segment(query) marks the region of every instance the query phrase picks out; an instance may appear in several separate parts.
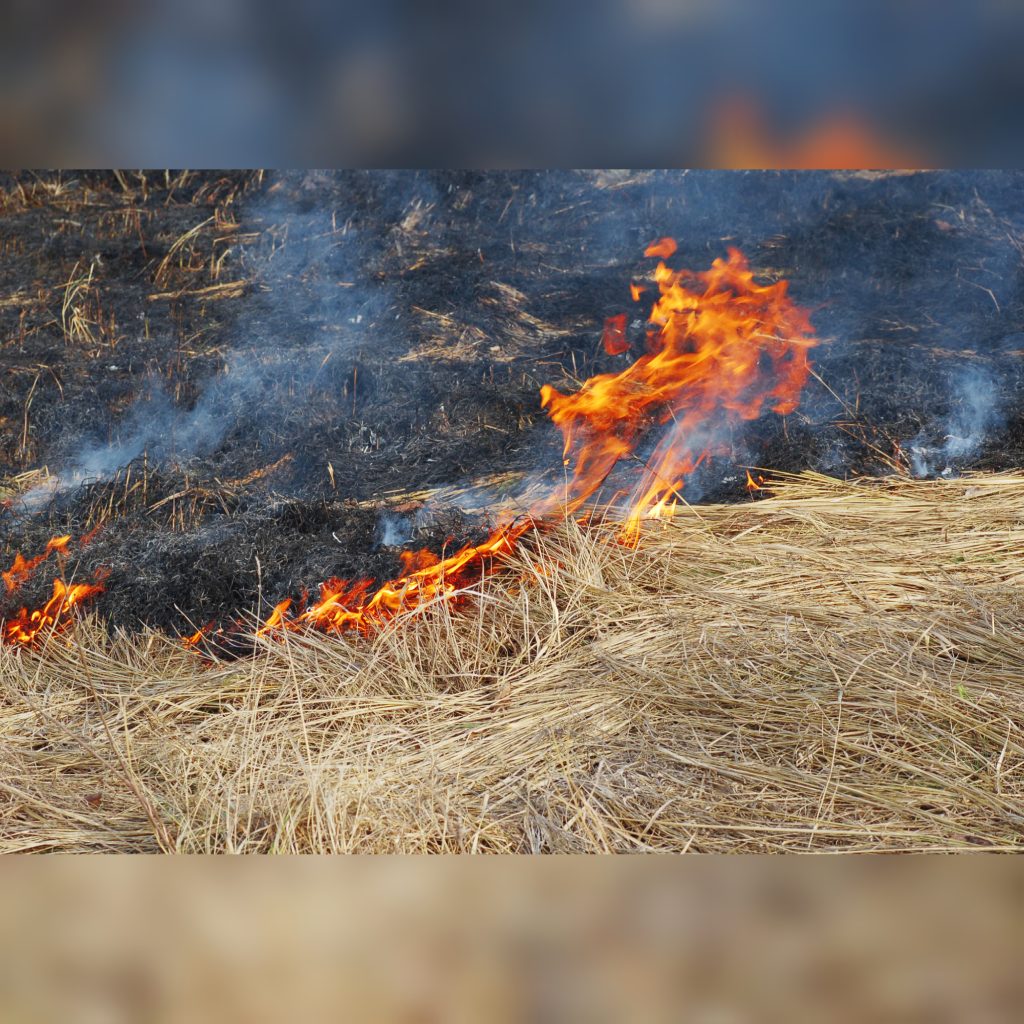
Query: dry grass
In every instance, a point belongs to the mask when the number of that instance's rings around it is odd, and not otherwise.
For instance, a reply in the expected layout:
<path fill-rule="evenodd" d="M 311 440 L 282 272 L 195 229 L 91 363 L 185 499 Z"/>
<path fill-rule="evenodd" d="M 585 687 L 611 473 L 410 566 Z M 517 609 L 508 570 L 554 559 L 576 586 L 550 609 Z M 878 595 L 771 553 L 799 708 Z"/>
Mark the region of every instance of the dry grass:
<path fill-rule="evenodd" d="M 1024 561 L 1024 475 L 981 476 L 957 481 L 840 482 L 808 474 L 778 481 L 774 498 L 740 506 L 705 506 L 649 525 L 636 552 L 610 542 L 610 528 L 568 526 L 536 538 L 511 576 L 489 578 L 462 609 L 433 608 L 364 643 L 310 634 L 268 644 L 253 661 L 204 668 L 161 636 L 110 640 L 94 624 L 82 623 L 73 646 L 57 637 L 43 653 L 0 651 L 0 849 L 107 851 L 776 851 L 1021 849 L 1024 844 Z"/>

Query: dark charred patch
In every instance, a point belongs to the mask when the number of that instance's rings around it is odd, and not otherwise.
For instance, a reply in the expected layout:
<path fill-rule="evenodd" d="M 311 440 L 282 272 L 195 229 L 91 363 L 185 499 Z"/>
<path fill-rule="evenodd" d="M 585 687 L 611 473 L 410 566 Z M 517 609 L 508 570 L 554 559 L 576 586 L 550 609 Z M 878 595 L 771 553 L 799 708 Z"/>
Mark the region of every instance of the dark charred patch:
<path fill-rule="evenodd" d="M 559 473 L 562 441 L 538 405 L 542 383 L 570 393 L 589 375 L 621 369 L 640 352 L 651 291 L 631 303 L 628 283 L 644 284 L 654 262 L 640 256 L 648 241 L 670 235 L 681 243 L 670 263 L 699 270 L 737 245 L 764 280 L 786 278 L 796 302 L 811 308 L 821 342 L 800 410 L 786 418 L 768 415 L 736 432 L 729 452 L 702 467 L 687 487 L 690 500 L 748 500 L 742 465 L 871 474 L 907 467 L 909 443 L 941 448 L 964 403 L 955 383 L 978 369 L 1000 411 L 975 451 L 936 463 L 934 471 L 1017 466 L 1024 455 L 1024 274 L 1024 179 L 1018 174 L 579 173 L 77 174 L 0 177 L 0 480 L 43 466 L 63 471 L 86 446 L 125 445 L 126 457 L 95 483 L 66 491 L 30 515 L 0 510 L 0 553 L 38 552 L 53 534 L 100 532 L 62 564 L 79 579 L 107 567 L 107 590 L 95 605 L 113 625 L 146 623 L 180 633 L 242 614 L 258 614 L 335 576 L 386 579 L 399 571 L 398 547 L 382 545 L 381 514 L 405 516 L 407 544 L 439 551 L 484 537 L 487 515 L 439 511 L 459 504 L 456 493 L 417 519 L 416 511 L 436 488 L 465 488 L 497 474 Z M 129 442 L 162 409 L 178 424 L 204 413 L 213 425 L 200 439 L 159 430 L 139 452 Z M 605 317 L 625 313 L 631 352 L 609 356 L 599 342 Z M 52 575 L 43 570 L 15 595 L 18 605 L 45 599 Z M 629 483 L 632 466 L 623 465 L 606 490 Z"/>

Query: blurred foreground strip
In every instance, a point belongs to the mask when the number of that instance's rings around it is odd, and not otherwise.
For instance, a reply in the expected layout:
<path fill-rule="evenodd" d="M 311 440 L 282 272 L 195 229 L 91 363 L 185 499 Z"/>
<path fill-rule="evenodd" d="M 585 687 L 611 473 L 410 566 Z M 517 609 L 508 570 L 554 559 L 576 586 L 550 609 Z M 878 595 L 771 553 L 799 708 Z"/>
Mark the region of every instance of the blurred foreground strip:
<path fill-rule="evenodd" d="M 959 861 L 800 861 L 773 859 L 689 860 L 641 859 L 510 860 L 371 859 L 240 862 L 119 860 L 8 863 L 0 973 L 5 1021 L 258 1024 L 281 1021 L 557 1021 L 617 1024 L 624 1020 L 801 1024 L 806 1021 L 993 1022 L 1014 1021 L 1022 991 L 1017 974 L 1021 888 L 1006 861 Z"/>

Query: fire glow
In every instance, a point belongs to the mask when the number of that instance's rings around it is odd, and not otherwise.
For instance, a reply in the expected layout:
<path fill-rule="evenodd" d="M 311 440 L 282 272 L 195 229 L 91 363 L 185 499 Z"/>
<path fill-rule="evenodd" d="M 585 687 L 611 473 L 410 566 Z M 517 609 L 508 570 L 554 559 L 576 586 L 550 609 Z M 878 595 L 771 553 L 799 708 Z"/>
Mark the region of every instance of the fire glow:
<path fill-rule="evenodd" d="M 103 591 L 103 584 L 68 584 L 59 578 L 53 580 L 52 596 L 42 608 L 31 611 L 24 608 L 14 617 L 3 622 L 1 635 L 5 643 L 24 646 L 34 643 L 43 635 L 63 630 L 70 622 L 75 608 Z"/>
<path fill-rule="evenodd" d="M 645 352 L 623 371 L 590 377 L 575 394 L 563 395 L 547 384 L 541 390 L 542 404 L 563 433 L 565 465 L 573 468 L 566 495 L 567 511 L 572 512 L 599 488 L 619 461 L 632 456 L 653 423 L 669 426 L 641 470 L 641 477 L 625 501 L 624 539 L 636 542 L 640 519 L 679 500 L 685 477 L 722 446 L 712 439 L 730 425 L 759 417 L 766 408 L 783 415 L 795 410 L 810 370 L 808 350 L 817 342 L 807 312 L 790 301 L 787 281 L 758 286 L 743 254 L 734 248 L 705 272 L 673 271 L 664 262 L 676 249 L 673 239 L 663 239 L 647 248 L 645 255 L 662 257 L 653 275 L 661 293 L 650 313 Z M 553 508 L 550 500 L 541 511 Z"/>
<path fill-rule="evenodd" d="M 641 520 L 666 515 L 681 498 L 686 478 L 708 458 L 726 452 L 729 429 L 771 411 L 785 416 L 796 409 L 810 370 L 809 349 L 818 343 L 807 313 L 789 298 L 787 281 L 758 285 L 743 253 L 733 248 L 706 271 L 672 270 L 665 261 L 676 253 L 676 242 L 665 237 L 646 248 L 645 256 L 659 259 L 652 276 L 659 294 L 650 311 L 643 351 L 621 371 L 592 376 L 573 394 L 563 394 L 548 384 L 541 388 L 541 404 L 563 436 L 564 476 L 529 507 L 525 516 L 502 519 L 484 543 L 465 546 L 443 557 L 426 550 L 402 552 L 403 573 L 379 586 L 371 580 L 327 580 L 314 603 L 282 600 L 256 630 L 257 637 L 312 628 L 328 632 L 369 632 L 402 614 L 441 600 L 455 600 L 492 560 L 509 554 L 522 536 L 543 521 L 556 521 L 574 513 L 603 486 L 615 467 L 635 461 L 638 477 L 630 489 L 620 490 L 613 503 L 624 521 L 618 538 L 624 543 L 637 544 Z M 76 606 L 103 589 L 99 583 L 70 586 L 57 579 L 51 600 L 39 611 L 21 613 L 3 625 L 2 639 L 8 643 L 29 644 L 43 629 L 60 629 Z M 617 314 L 607 320 L 602 340 L 608 356 L 624 356 L 634 347 L 627 334 L 627 315 Z M 184 640 L 186 647 L 214 646 L 223 632 L 211 624 Z M 70 538 L 55 538 L 40 557 L 12 565 L 11 574 L 29 572 Z M 654 428 L 664 429 L 649 455 L 642 458 L 636 453 Z M 646 286 L 631 284 L 632 300 L 638 302 Z M 238 624 L 228 632 L 237 635 L 243 631 Z"/>
<path fill-rule="evenodd" d="M 366 633 L 405 612 L 421 609 L 425 604 L 441 599 L 451 599 L 493 558 L 511 553 L 520 537 L 534 525 L 532 519 L 500 524 L 483 544 L 463 546 L 454 554 L 442 558 L 426 549 L 401 554 L 406 573 L 374 589 L 371 579 L 355 580 L 331 579 L 321 585 L 319 597 L 315 603 L 292 614 L 293 600 L 289 598 L 278 603 L 272 612 L 256 631 L 256 636 L 264 636 L 280 629 L 295 631 L 312 628 L 327 632 L 356 631 Z M 183 641 L 187 647 L 197 647 L 205 640 L 217 638 L 223 631 L 211 632 L 212 626 L 198 631 Z"/>

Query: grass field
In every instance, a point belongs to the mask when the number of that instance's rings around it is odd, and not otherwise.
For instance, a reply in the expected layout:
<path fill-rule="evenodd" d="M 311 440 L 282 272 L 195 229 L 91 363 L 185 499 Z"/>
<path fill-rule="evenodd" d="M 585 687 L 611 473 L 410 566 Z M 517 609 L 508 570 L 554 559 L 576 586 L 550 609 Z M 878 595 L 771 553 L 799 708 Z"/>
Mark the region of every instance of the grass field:
<path fill-rule="evenodd" d="M 567 524 L 533 537 L 508 567 L 490 577 L 458 608 L 439 605 L 398 621 L 370 641 L 309 633 L 265 640 L 255 659 L 207 666 L 162 634 L 112 635 L 88 619 L 36 652 L 0 648 L 0 851 L 467 852 L 1014 850 L 1024 848 L 1024 560 L 1024 476 L 1003 474 L 944 481 L 886 480 L 843 482 L 815 475 L 777 478 L 763 502 L 684 508 L 671 519 L 648 523 L 636 550 L 614 543 L 612 526 Z"/>

